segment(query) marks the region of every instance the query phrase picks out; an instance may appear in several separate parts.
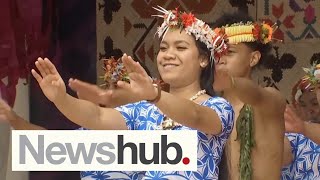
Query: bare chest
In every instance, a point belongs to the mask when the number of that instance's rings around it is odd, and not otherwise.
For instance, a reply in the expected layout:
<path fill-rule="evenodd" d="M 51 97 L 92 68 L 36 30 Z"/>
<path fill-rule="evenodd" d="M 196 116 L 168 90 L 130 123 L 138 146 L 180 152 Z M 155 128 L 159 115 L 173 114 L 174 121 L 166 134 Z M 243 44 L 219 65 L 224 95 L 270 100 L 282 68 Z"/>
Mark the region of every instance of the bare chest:
<path fill-rule="evenodd" d="M 281 147 L 281 143 L 284 140 L 277 134 L 281 134 L 281 132 L 278 133 L 276 127 L 273 132 L 263 123 L 265 119 L 260 119 L 265 117 L 262 117 L 259 113 L 255 112 L 253 118 L 254 116 L 254 133 L 255 145 L 252 149 L 251 156 L 252 165 L 253 169 L 253 179 L 264 179 L 268 176 L 268 179 L 275 179 L 279 177 L 281 168 L 281 155 L 282 151 Z M 237 119 L 239 115 L 240 109 L 235 108 L 235 112 L 236 118 L 235 126 L 231 134 L 227 144 L 226 151 L 228 158 L 228 163 L 230 178 L 233 180 L 239 179 L 239 169 L 240 147 L 240 142 L 237 138 L 236 124 L 239 123 Z"/>

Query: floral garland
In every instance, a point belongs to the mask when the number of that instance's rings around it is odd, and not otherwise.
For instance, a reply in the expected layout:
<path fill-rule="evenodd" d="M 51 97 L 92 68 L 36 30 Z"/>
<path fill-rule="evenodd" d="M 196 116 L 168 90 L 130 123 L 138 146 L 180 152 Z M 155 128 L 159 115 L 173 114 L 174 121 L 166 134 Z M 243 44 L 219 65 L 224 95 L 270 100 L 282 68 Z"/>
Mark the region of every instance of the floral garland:
<path fill-rule="evenodd" d="M 303 68 L 303 70 L 307 73 L 305 77 L 304 76 L 303 80 L 308 80 L 310 81 L 310 85 L 315 85 L 320 82 L 320 64 L 314 64 L 309 68 Z"/>
<path fill-rule="evenodd" d="M 221 31 L 213 31 L 210 26 L 201 20 L 197 19 L 192 13 L 180 12 L 177 7 L 175 10 L 167 10 L 159 6 L 156 9 L 154 6 L 154 9 L 162 13 L 162 15 L 153 15 L 153 16 L 165 19 L 161 26 L 159 26 L 156 33 L 160 38 L 165 36 L 169 29 L 177 28 L 182 30 L 184 29 L 188 35 L 193 35 L 198 40 L 204 43 L 211 52 L 210 59 L 216 62 L 220 59 L 220 57 L 226 53 L 228 47 L 226 43 L 225 38 Z"/>
<path fill-rule="evenodd" d="M 263 43 L 261 44 L 266 44 L 270 42 L 274 39 L 273 36 L 272 36 L 277 27 L 275 23 L 273 26 L 271 26 L 265 23 L 255 23 L 248 21 L 247 23 L 239 22 L 241 23 L 236 23 L 231 25 L 227 25 L 220 28 L 215 28 L 218 30 L 223 32 L 227 36 L 229 44 L 235 44 L 243 42 L 253 42 L 257 41 Z"/>
<path fill-rule="evenodd" d="M 105 70 L 104 78 L 104 82 L 105 80 L 106 84 L 103 84 L 108 86 L 112 85 L 116 86 L 117 81 L 124 81 L 129 83 L 130 81 L 130 77 L 129 79 L 128 73 L 123 64 L 121 58 L 117 59 L 116 59 L 113 57 L 112 57 L 108 59 L 103 59 L 104 65 L 103 69 Z"/>

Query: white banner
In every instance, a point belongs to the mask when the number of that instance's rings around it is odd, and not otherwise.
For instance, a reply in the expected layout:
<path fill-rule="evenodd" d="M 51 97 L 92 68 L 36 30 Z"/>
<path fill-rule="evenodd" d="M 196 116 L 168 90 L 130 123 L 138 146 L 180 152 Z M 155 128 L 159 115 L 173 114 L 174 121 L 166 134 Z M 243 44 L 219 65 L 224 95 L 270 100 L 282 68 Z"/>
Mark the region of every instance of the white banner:
<path fill-rule="evenodd" d="M 12 170 L 15 171 L 154 171 L 197 171 L 197 131 L 193 130 L 169 131 L 158 131 L 124 131 L 116 130 L 112 131 L 92 130 L 53 130 L 43 131 L 21 130 L 12 130 Z"/>

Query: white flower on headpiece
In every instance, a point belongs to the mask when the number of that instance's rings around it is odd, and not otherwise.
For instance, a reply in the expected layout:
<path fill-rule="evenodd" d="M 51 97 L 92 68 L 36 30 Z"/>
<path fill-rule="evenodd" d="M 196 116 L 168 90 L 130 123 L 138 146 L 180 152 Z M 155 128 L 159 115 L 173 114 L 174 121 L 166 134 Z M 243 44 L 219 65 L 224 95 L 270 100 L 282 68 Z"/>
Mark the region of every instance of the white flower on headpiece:
<path fill-rule="evenodd" d="M 303 68 L 303 69 L 306 73 L 305 77 L 304 78 L 304 79 L 308 79 L 310 82 L 310 84 L 314 86 L 315 85 L 318 83 L 320 83 L 320 64 L 313 63 L 313 65 L 309 68 Z"/>
<path fill-rule="evenodd" d="M 303 93 L 302 93 L 301 89 L 298 89 L 295 95 L 295 101 L 298 102 Z"/>
<path fill-rule="evenodd" d="M 314 71 L 314 75 L 317 80 L 320 81 L 320 69 L 318 69 Z"/>
<path fill-rule="evenodd" d="M 304 68 L 303 66 L 303 71 L 305 71 L 305 73 L 309 74 L 311 71 L 312 70 L 308 68 Z"/>

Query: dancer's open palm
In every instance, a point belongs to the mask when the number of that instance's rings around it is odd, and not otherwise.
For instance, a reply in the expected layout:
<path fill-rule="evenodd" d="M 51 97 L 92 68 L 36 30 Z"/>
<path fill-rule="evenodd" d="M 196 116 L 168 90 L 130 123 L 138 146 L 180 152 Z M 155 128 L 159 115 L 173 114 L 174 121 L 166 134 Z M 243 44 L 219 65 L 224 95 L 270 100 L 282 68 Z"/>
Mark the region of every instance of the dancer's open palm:
<path fill-rule="evenodd" d="M 56 101 L 63 100 L 63 99 L 66 95 L 66 86 L 57 70 L 50 60 L 46 58 L 45 59 L 39 58 L 38 59 L 35 63 L 36 66 L 40 74 L 38 73 L 33 69 L 32 70 L 32 74 L 39 84 L 40 87 L 47 98 L 51 101 L 55 103 Z"/>
<path fill-rule="evenodd" d="M 117 85 L 121 89 L 122 89 L 124 93 L 131 96 L 130 99 L 135 99 L 136 101 L 145 100 L 152 100 L 157 96 L 157 92 L 153 84 L 153 82 L 141 65 L 133 60 L 130 56 L 124 55 L 122 58 L 123 63 L 129 74 L 130 82 L 130 84 L 122 81 L 119 81 Z"/>

